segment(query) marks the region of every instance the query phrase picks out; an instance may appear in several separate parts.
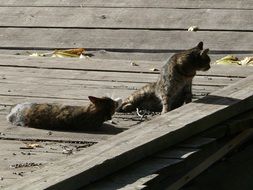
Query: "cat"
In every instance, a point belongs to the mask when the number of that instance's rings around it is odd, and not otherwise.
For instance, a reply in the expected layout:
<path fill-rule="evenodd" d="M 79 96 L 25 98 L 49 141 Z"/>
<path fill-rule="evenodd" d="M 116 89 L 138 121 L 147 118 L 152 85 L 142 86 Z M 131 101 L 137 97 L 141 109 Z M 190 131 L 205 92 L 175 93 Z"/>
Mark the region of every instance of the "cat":
<path fill-rule="evenodd" d="M 210 62 L 211 60 L 207 53 L 208 53 L 209 49 L 203 49 L 203 42 L 199 42 L 197 46 L 192 48 L 173 55 L 166 63 L 162 68 L 159 77 L 157 81 L 146 85 L 140 89 L 136 91 L 123 101 L 122 105 L 119 111 L 124 112 L 130 112 L 135 110 L 136 108 L 143 109 L 165 113 L 181 106 L 185 103 L 188 103 L 192 101 L 192 78 L 196 75 L 196 71 L 206 71 L 210 69 Z"/>
<path fill-rule="evenodd" d="M 40 104 L 36 103 L 24 103 L 18 104 L 12 108 L 8 116 L 7 115 L 7 120 L 13 124 L 19 126 L 25 126 L 29 127 L 45 129 L 68 130 L 86 130 L 95 129 L 103 124 L 104 121 L 111 120 L 113 115 L 118 107 L 121 105 L 122 101 L 121 99 L 113 100 L 111 98 L 105 97 L 100 98 L 92 96 L 89 96 L 90 103 L 85 106 L 74 106 L 58 104 L 52 104 L 44 103 Z"/>

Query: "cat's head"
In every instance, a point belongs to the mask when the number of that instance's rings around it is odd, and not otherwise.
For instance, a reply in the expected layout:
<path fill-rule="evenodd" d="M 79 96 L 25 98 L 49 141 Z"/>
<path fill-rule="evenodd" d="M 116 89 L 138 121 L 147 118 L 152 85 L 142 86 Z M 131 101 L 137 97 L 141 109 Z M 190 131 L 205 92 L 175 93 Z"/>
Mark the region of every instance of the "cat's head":
<path fill-rule="evenodd" d="M 104 97 L 100 98 L 92 96 L 88 96 L 89 100 L 95 105 L 95 110 L 100 111 L 105 114 L 104 116 L 104 120 L 111 120 L 112 116 L 115 112 L 121 105 L 122 104 L 122 100 L 119 98 L 114 100 L 108 97 Z"/>
<path fill-rule="evenodd" d="M 203 49 L 203 42 L 199 42 L 196 47 L 192 48 L 190 51 L 190 56 L 192 60 L 191 62 L 193 67 L 197 70 L 206 71 L 210 69 L 210 64 L 211 60 L 209 56 L 208 55 L 209 49 Z"/>

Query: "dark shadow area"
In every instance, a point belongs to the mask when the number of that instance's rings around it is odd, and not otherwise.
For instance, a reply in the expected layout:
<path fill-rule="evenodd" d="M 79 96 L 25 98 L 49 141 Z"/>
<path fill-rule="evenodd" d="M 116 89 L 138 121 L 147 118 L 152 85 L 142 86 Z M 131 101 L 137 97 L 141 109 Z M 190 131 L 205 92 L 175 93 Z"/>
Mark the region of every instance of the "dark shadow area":
<path fill-rule="evenodd" d="M 122 128 L 116 127 L 113 125 L 106 123 L 103 124 L 103 125 L 99 127 L 89 128 L 79 129 L 68 130 L 64 129 L 44 129 L 46 130 L 55 131 L 68 132 L 81 133 L 98 134 L 108 134 L 115 135 L 124 131 L 128 129 L 126 128 Z"/>
<path fill-rule="evenodd" d="M 118 127 L 114 127 L 116 126 L 106 123 L 105 123 L 100 127 L 96 129 L 98 130 L 88 131 L 88 132 L 92 134 L 110 134 L 114 135 L 122 132 L 128 129 L 129 128 Z"/>
<path fill-rule="evenodd" d="M 194 103 L 212 104 L 219 105 L 230 105 L 231 103 L 235 103 L 241 100 L 242 99 L 239 99 L 227 97 L 212 95 L 206 95 L 208 96 L 204 97 L 201 99 L 194 101 Z"/>
<path fill-rule="evenodd" d="M 237 189 L 246 190 L 252 190 L 253 188 L 253 141 L 251 140 L 244 148 L 235 153 L 231 155 L 231 154 L 226 157 L 221 161 L 220 161 L 201 174 L 195 179 L 186 186 L 181 189 L 183 190 L 203 190 L 201 189 L 210 190 L 239 190 Z"/>
<path fill-rule="evenodd" d="M 179 159 L 166 159 L 154 158 L 148 157 L 133 164 L 127 167 L 122 169 L 117 172 L 107 176 L 96 182 L 82 188 L 79 189 L 82 190 L 94 190 L 98 189 L 102 190 L 111 189 L 109 190 L 124 189 L 140 189 L 138 188 L 130 187 L 126 188 L 127 186 L 132 184 L 139 180 L 148 176 L 151 178 L 157 177 L 159 173 L 170 168 L 172 168 L 172 170 L 176 169 L 180 165 L 181 165 L 183 161 Z M 146 188 L 139 188 L 142 189 L 148 189 Z"/>

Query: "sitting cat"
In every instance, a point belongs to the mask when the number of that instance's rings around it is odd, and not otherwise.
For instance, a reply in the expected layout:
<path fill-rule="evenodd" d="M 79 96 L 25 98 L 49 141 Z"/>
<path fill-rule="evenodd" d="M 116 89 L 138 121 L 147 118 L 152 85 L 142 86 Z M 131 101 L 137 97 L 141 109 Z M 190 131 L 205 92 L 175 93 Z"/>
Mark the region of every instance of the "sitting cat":
<path fill-rule="evenodd" d="M 123 101 L 120 111 L 126 112 L 130 112 L 135 110 L 136 108 L 149 110 L 154 111 L 162 111 L 162 114 L 181 106 L 185 103 L 188 103 L 192 101 L 192 78 L 196 75 L 196 71 L 207 71 L 210 67 L 210 58 L 207 54 L 209 49 L 203 50 L 203 42 L 200 42 L 197 46 L 191 49 L 183 51 L 172 56 L 161 69 L 161 72 L 157 82 L 152 83 L 148 84 L 135 92 Z"/>
<path fill-rule="evenodd" d="M 107 97 L 97 98 L 98 97 L 88 96 L 91 103 L 86 106 L 72 106 L 57 104 L 48 104 L 44 103 L 40 104 L 34 103 L 22 103 L 17 105 L 11 109 L 11 111 L 7 117 L 7 120 L 13 124 L 19 126 L 25 126 L 29 127 L 46 129 L 69 130 L 78 130 L 95 129 L 103 124 L 104 121 L 111 120 L 112 115 L 114 114 L 116 110 L 122 103 L 121 99 L 117 100 L 113 100 Z"/>

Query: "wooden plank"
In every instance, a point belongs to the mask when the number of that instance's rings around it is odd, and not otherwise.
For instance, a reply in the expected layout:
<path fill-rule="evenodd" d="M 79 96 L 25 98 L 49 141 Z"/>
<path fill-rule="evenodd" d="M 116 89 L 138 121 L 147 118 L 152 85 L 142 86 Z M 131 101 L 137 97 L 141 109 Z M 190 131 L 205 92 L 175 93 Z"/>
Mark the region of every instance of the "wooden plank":
<path fill-rule="evenodd" d="M 121 72 L 128 73 L 137 73 L 158 74 L 160 71 L 150 71 L 150 69 L 155 68 L 160 69 L 165 62 L 145 61 L 135 61 L 140 66 L 131 66 L 131 61 L 127 60 L 109 60 L 87 59 L 79 59 L 63 58 L 65 59 L 57 58 L 28 57 L 24 56 L 0 55 L 0 67 L 21 67 L 24 69 L 29 68 L 50 69 L 54 69 L 63 74 L 62 72 L 57 70 L 66 70 L 85 71 L 87 72 L 82 73 L 78 72 L 73 72 L 72 78 L 79 77 L 82 75 L 86 75 L 90 77 L 87 71 L 92 71 L 115 72 L 120 72 L 119 75 L 126 77 L 126 75 Z M 218 65 L 212 65 L 210 69 L 206 72 L 198 72 L 198 75 L 212 76 L 240 77 L 238 78 L 249 76 L 247 75 L 253 74 L 253 67 L 230 66 Z M 54 71 L 46 70 L 42 70 L 46 73 L 49 73 Z M 142 76 L 148 76 L 147 74 Z"/>
<path fill-rule="evenodd" d="M 27 81 L 22 81 L 18 82 L 18 81 L 9 82 L 8 80 L 4 80 L 1 84 L 0 94 L 3 95 L 3 94 L 13 96 L 13 95 L 34 96 L 55 97 L 64 98 L 83 99 L 87 99 L 87 95 L 88 96 L 93 94 L 97 96 L 105 96 L 112 95 L 120 97 L 124 97 L 124 98 L 134 91 L 142 87 L 145 84 L 139 83 L 113 82 L 107 81 L 82 81 L 82 83 L 76 84 L 71 84 L 72 81 L 61 80 L 63 83 L 56 83 L 56 80 L 52 79 L 45 79 L 44 78 L 44 83 L 30 81 L 35 78 L 28 78 Z M 219 85 L 208 85 L 207 86 L 201 85 L 193 85 L 193 91 L 207 92 L 208 93 L 221 88 L 226 85 Z M 43 79 L 37 79 L 37 81 L 42 80 Z M 45 82 L 48 81 L 48 84 Z"/>
<path fill-rule="evenodd" d="M 86 149 L 85 153 L 76 154 L 73 158 L 55 162 L 54 166 L 50 165 L 50 171 L 47 165 L 38 173 L 34 172 L 29 178 L 25 178 L 21 181 L 17 181 L 18 185 L 14 185 L 7 187 L 10 189 L 32 189 L 36 188 L 43 189 L 48 187 L 65 189 L 72 188 L 78 188 L 124 167 L 132 163 L 145 157 L 177 143 L 195 134 L 205 130 L 213 126 L 238 114 L 253 108 L 253 96 L 252 92 L 253 84 L 253 75 L 236 83 L 214 93 L 198 101 L 186 105 L 180 108 L 158 117 L 149 122 L 142 124 L 111 138 L 104 144 L 97 144 L 90 148 Z"/>
<path fill-rule="evenodd" d="M 158 175 L 159 171 L 165 168 L 170 168 L 178 166 L 183 164 L 181 160 L 175 159 L 171 159 L 151 158 L 147 158 L 132 165 L 116 173 L 106 177 L 104 180 L 99 181 L 99 182 L 84 188 L 83 189 L 91 190 L 94 189 L 101 189 L 99 190 L 106 189 L 139 189 L 147 181 L 151 180 L 153 178 Z"/>
<path fill-rule="evenodd" d="M 201 161 L 217 149 L 217 142 L 215 138 L 205 138 L 197 136 L 198 137 L 193 137 L 177 145 L 173 149 L 169 148 L 170 149 L 165 150 L 158 154 L 155 154 L 155 157 L 164 158 L 175 158 L 184 160 L 186 166 L 184 167 L 190 168 Z"/>
<path fill-rule="evenodd" d="M 55 142 L 45 141 L 41 142 L 29 141 L 3 140 L 1 138 L 0 143 L 1 152 L 0 155 L 1 159 L 0 166 L 0 174 L 2 178 L 0 185 L 3 186 L 9 185 L 15 182 L 15 180 L 23 176 L 31 174 L 31 172 L 38 170 L 43 167 L 46 163 L 50 164 L 55 161 L 68 157 L 68 154 L 62 154 L 68 152 L 64 150 L 71 150 L 73 154 L 79 151 L 84 149 L 85 144 L 78 144 L 59 142 Z M 11 165 L 22 164 L 26 163 L 35 163 L 42 164 L 38 166 L 22 167 L 14 168 L 10 167 Z M 21 149 L 22 147 L 26 147 L 25 143 L 36 143 L 42 146 L 32 149 Z M 83 148 L 77 148 L 82 146 Z"/>
<path fill-rule="evenodd" d="M 0 95 L 1 100 L 0 105 L 3 106 L 12 106 L 22 102 L 28 102 L 47 103 L 59 103 L 67 105 L 82 105 L 88 103 L 88 100 L 84 99 L 72 99 L 56 97 L 47 97 L 39 96 L 41 97 L 35 96 L 28 96 L 16 95 L 12 96 Z M 193 101 L 204 97 L 209 93 L 205 92 L 197 92 L 193 93 Z M 0 112 L 1 113 L 0 115 L 5 114 L 10 110 L 7 107 L 6 109 L 2 109 Z"/>
<path fill-rule="evenodd" d="M 158 79 L 158 74 L 154 73 L 155 74 L 149 73 L 151 74 L 141 73 L 124 73 L 99 71 L 86 71 L 64 70 L 54 70 L 31 68 L 21 68 L 5 67 L 1 67 L 0 72 L 0 83 L 12 83 L 17 81 L 22 82 L 34 83 L 39 84 L 49 83 L 48 80 L 57 85 L 64 84 L 66 83 L 76 85 L 85 84 L 85 81 L 90 81 L 90 82 L 94 81 L 95 85 L 97 81 L 106 82 L 114 82 L 115 84 L 122 83 L 138 83 L 145 84 L 150 82 L 154 82 Z M 193 85 L 198 85 L 205 86 L 203 85 L 216 86 L 225 86 L 233 83 L 241 79 L 236 77 L 210 76 L 196 76 L 193 81 Z"/>
<path fill-rule="evenodd" d="M 143 52 L 116 52 L 103 50 L 91 51 L 86 50 L 85 52 L 86 56 L 91 58 L 94 59 L 98 59 L 123 60 L 129 60 L 129 62 L 140 61 L 144 61 L 144 60 L 149 62 L 152 61 L 158 61 L 163 62 L 165 61 L 174 54 L 173 51 L 168 53 L 164 52 L 147 53 Z M 38 53 L 44 53 L 47 51 L 33 49 L 27 50 L 15 50 L 0 49 L 0 56 L 1 54 L 10 55 L 21 55 L 28 56 L 35 52 Z M 221 53 L 217 54 L 213 54 L 212 51 L 209 55 L 211 59 L 213 62 L 223 57 L 227 56 L 227 54 L 223 54 Z M 242 59 L 245 57 L 249 57 L 253 54 L 249 53 L 246 53 L 242 54 L 238 53 L 234 53 L 232 54 L 240 59 Z"/>
<path fill-rule="evenodd" d="M 220 149 L 205 160 L 202 162 L 196 167 L 187 173 L 181 178 L 174 183 L 168 186 L 166 189 L 171 190 L 176 190 L 181 188 L 182 187 L 197 176 L 213 164 L 224 156 L 247 139 L 253 136 L 253 129 L 247 129 L 222 147 Z"/>
<path fill-rule="evenodd" d="M 1 2 L 1 6 L 22 6 L 20 7 L 27 6 L 65 6 L 70 7 L 74 6 L 79 7 L 129 7 L 152 8 L 212 8 L 235 9 L 253 9 L 253 5 L 252 1 L 248 0 L 241 1 L 233 0 L 223 0 L 225 1 L 214 0 L 211 2 L 207 0 L 198 0 L 194 1 L 188 0 L 169 0 L 171 1 L 161 0 L 154 1 L 152 0 L 123 0 L 125 1 L 112 0 L 108 1 L 104 0 L 74 0 L 70 1 L 66 0 L 56 0 L 52 1 L 48 0 L 33 0 L 35 1 L 27 0 L 10 0 Z"/>
<path fill-rule="evenodd" d="M 213 146 L 215 143 L 216 145 L 216 140 L 215 138 L 199 137 L 194 137 L 190 139 L 183 142 L 176 146 L 179 146 L 177 147 L 188 148 L 193 148 L 197 149 L 202 148 Z"/>
<path fill-rule="evenodd" d="M 207 31 L 192 32 L 184 31 L 165 31 L 151 30 L 147 31 L 139 30 L 121 30 L 99 29 L 75 29 L 25 28 L 0 28 L 0 49 L 51 49 L 64 48 L 83 47 L 89 50 L 102 50 L 100 49 L 119 51 L 154 52 L 161 52 L 163 51 L 168 52 L 174 50 L 182 50 L 190 48 L 196 45 L 199 41 L 203 41 L 209 49 L 215 52 L 219 51 L 221 53 L 243 53 L 252 52 L 252 44 L 248 43 L 253 36 L 253 34 L 249 32 L 233 32 L 225 31 L 227 32 Z"/>
<path fill-rule="evenodd" d="M 83 8 L 41 7 L 23 7 L 22 9 L 19 7 L 0 7 L 0 21 L 2 27 L 40 27 L 79 28 L 91 28 L 130 29 L 163 29 L 186 30 L 191 26 L 198 26 L 200 30 L 252 30 L 253 21 L 249 18 L 253 17 L 253 12 L 250 10 L 228 10 L 206 9 L 188 9 L 184 10 L 180 9 L 172 9 L 170 10 L 161 8 L 151 9 L 127 8 Z M 73 12 L 76 14 L 68 14 Z M 216 19 L 218 16 L 219 20 Z"/>
<path fill-rule="evenodd" d="M 249 111 L 239 115 L 215 127 L 200 134 L 202 137 L 206 137 L 219 139 L 225 136 L 230 135 L 234 135 L 242 131 L 251 127 L 253 119 L 253 110 L 249 110 Z"/>
<path fill-rule="evenodd" d="M 115 113 L 111 121 L 108 121 L 96 131 L 76 131 L 66 133 L 66 131 L 59 131 L 51 130 L 50 136 L 49 133 L 50 130 L 37 129 L 33 128 L 19 127 L 14 126 L 7 122 L 6 116 L 10 109 L 7 110 L 0 115 L 0 131 L 2 135 L 0 135 L 0 139 L 11 140 L 24 140 L 45 141 L 62 142 L 60 141 L 69 142 L 67 141 L 80 143 L 91 142 L 101 142 L 108 139 L 112 136 L 122 132 L 134 126 L 139 123 L 145 122 L 149 120 L 155 116 L 149 115 L 146 120 L 142 120 L 135 114 L 129 114 Z"/>
<path fill-rule="evenodd" d="M 180 167 L 173 167 L 173 166 L 161 168 L 159 171 L 139 176 L 139 179 L 136 179 L 136 181 L 132 182 L 128 180 L 127 174 L 130 175 L 136 172 L 133 172 L 133 168 L 141 167 L 149 167 L 149 165 L 145 163 L 145 159 L 141 161 L 137 162 L 139 164 L 134 164 L 109 176 L 107 176 L 103 179 L 96 182 L 86 187 L 86 186 L 82 189 L 100 189 L 98 190 L 107 189 L 114 189 L 117 185 L 117 188 L 124 189 L 143 189 L 158 189 L 157 184 L 160 188 L 165 186 L 160 185 L 160 181 L 166 181 L 166 186 L 169 182 L 173 182 L 186 172 L 196 166 L 210 155 L 214 153 L 219 148 L 215 147 L 211 148 L 212 145 L 215 140 L 214 138 L 209 138 L 193 137 L 188 140 L 179 144 L 176 148 L 170 148 L 152 156 L 156 158 L 171 159 L 178 159 L 182 160 Z M 192 147 L 198 147 L 198 149 L 194 148 L 177 148 L 179 147 L 185 147 L 183 146 Z M 121 181 L 126 181 L 125 178 L 129 181 L 127 184 L 121 183 Z M 126 176 L 123 176 L 125 172 Z"/>
<path fill-rule="evenodd" d="M 30 102 L 47 103 L 45 102 L 52 103 L 59 103 L 71 105 L 80 105 L 88 103 L 88 100 L 86 99 L 72 99 L 56 97 L 52 97 L 34 96 L 25 96 L 21 95 L 17 96 L 0 95 L 1 101 L 0 101 L 1 106 L 11 106 L 17 104 L 21 102 Z"/>

